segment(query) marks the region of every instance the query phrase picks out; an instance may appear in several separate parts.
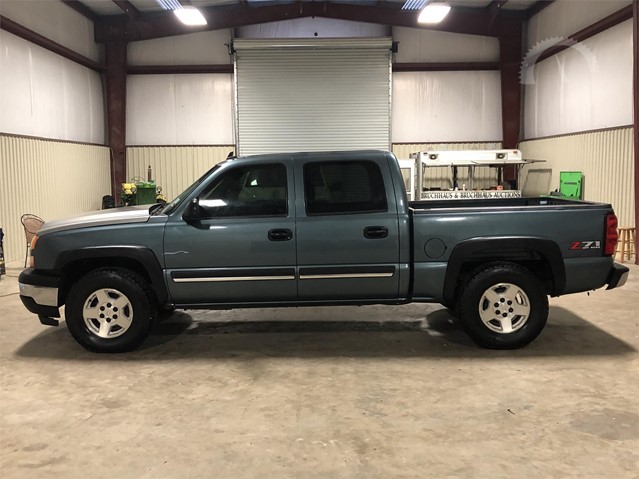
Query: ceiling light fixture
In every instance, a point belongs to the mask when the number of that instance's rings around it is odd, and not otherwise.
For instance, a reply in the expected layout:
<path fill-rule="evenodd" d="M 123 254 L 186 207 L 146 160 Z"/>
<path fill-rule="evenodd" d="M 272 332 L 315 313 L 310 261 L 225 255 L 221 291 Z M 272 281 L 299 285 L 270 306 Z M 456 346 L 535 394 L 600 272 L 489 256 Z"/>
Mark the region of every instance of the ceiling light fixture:
<path fill-rule="evenodd" d="M 191 6 L 188 6 L 174 10 L 175 16 L 184 24 L 190 26 L 199 26 L 206 25 L 207 21 L 200 11 L 196 8 Z"/>
<path fill-rule="evenodd" d="M 438 2 L 433 3 L 429 3 L 420 13 L 418 17 L 418 23 L 429 24 L 434 24 L 439 23 L 447 16 L 451 9 L 451 7 L 448 3 Z"/>
<path fill-rule="evenodd" d="M 402 10 L 419 10 L 423 8 L 426 3 L 430 0 L 406 0 L 406 1 L 402 7 Z"/>
<path fill-rule="evenodd" d="M 167 10 L 172 11 L 183 7 L 179 1 L 180 0 L 156 0 L 157 3 L 165 10 Z"/>

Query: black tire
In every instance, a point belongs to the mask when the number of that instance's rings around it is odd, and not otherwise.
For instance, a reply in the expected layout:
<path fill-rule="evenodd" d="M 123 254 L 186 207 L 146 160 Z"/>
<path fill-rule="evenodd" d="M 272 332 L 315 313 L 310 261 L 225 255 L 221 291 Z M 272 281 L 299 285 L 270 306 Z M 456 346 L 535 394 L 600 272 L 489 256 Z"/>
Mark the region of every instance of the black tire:
<path fill-rule="evenodd" d="M 482 347 L 492 349 L 516 349 L 527 345 L 539 335 L 545 326 L 548 315 L 548 298 L 539 279 L 527 269 L 513 263 L 504 263 L 487 266 L 476 273 L 463 285 L 458 302 L 458 317 L 464 329 L 474 342 Z"/>
<path fill-rule="evenodd" d="M 457 319 L 458 315 L 458 309 L 453 306 L 442 303 L 441 303 L 446 309 L 447 312 L 452 318 Z"/>
<path fill-rule="evenodd" d="M 148 335 L 155 321 L 157 308 L 155 296 L 147 281 L 132 271 L 116 268 L 94 270 L 80 278 L 71 288 L 66 299 L 65 317 L 67 326 L 71 334 L 78 343 L 88 350 L 101 353 L 116 353 L 134 350 L 141 345 Z M 103 331 L 101 327 L 107 320 L 110 324 Z M 106 301 L 114 301 L 108 303 L 108 307 L 101 305 Z M 116 306 L 116 302 L 122 306 L 120 311 Z M 85 307 L 87 308 L 87 320 L 84 315 Z M 93 315 L 100 315 L 103 319 L 99 319 Z M 106 298 L 103 302 L 98 298 Z"/>
<path fill-rule="evenodd" d="M 157 320 L 158 322 L 162 322 L 166 320 L 171 318 L 175 313 L 176 309 L 174 307 L 170 306 L 164 306 L 166 307 L 159 308 L 157 315 Z"/>
<path fill-rule="evenodd" d="M 453 301 L 452 303 L 446 302 L 441 302 L 440 304 L 446 308 L 446 309 L 450 310 L 454 310 L 455 308 L 455 302 Z"/>

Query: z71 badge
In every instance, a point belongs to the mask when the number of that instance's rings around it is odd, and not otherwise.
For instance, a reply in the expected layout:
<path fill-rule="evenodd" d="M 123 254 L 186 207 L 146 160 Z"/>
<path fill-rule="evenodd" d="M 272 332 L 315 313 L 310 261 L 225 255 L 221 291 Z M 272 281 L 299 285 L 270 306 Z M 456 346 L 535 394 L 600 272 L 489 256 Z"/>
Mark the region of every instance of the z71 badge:
<path fill-rule="evenodd" d="M 578 250 L 595 249 L 599 249 L 601 248 L 600 241 L 577 241 L 575 242 L 571 242 L 570 245 L 570 250 Z"/>

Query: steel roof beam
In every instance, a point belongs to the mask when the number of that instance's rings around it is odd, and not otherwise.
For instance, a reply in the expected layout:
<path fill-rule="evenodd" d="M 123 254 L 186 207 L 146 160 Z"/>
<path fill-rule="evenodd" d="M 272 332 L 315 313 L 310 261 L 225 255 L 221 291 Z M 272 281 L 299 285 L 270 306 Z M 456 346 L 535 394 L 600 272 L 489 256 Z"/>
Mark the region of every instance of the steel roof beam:
<path fill-rule="evenodd" d="M 572 42 L 579 43 L 588 39 L 623 22 L 633 18 L 633 5 L 628 5 L 620 10 L 567 37 L 571 42 L 561 41 L 557 44 L 546 49 L 538 58 L 536 63 L 540 62 L 558 53 L 571 47 Z"/>
<path fill-rule="evenodd" d="M 85 5 L 79 1 L 75 0 L 60 0 L 65 4 L 74 10 L 93 22 L 97 20 L 98 16 L 95 12 Z"/>
<path fill-rule="evenodd" d="M 133 20 L 137 19 L 140 15 L 140 11 L 132 4 L 127 0 L 112 0 L 115 4 L 129 16 Z"/>
<path fill-rule="evenodd" d="M 417 23 L 417 12 L 401 10 L 400 6 L 335 3 L 328 1 L 313 1 L 261 6 L 255 6 L 236 4 L 199 8 L 209 24 L 198 28 L 184 26 L 169 12 L 142 13 L 135 18 L 126 17 L 122 15 L 113 17 L 101 17 L 96 24 L 95 35 L 96 41 L 103 42 L 116 40 L 137 41 L 196 32 L 240 27 L 242 26 L 308 17 L 319 17 L 415 28 L 422 28 L 457 33 L 492 36 L 496 37 L 505 34 L 511 34 L 519 29 L 518 25 L 523 17 L 515 12 L 501 12 L 491 26 L 490 22 L 491 14 L 487 9 L 454 8 L 449 15 L 442 23 L 426 27 Z"/>
<path fill-rule="evenodd" d="M 4 30 L 27 41 L 46 49 L 67 59 L 91 69 L 99 72 L 105 69 L 95 61 L 80 54 L 36 32 L 25 27 L 6 17 L 0 15 L 0 29 Z"/>
<path fill-rule="evenodd" d="M 490 29 L 494 24 L 501 9 L 509 0 L 492 0 L 490 4 L 485 8 L 489 13 L 489 21 L 488 25 Z"/>

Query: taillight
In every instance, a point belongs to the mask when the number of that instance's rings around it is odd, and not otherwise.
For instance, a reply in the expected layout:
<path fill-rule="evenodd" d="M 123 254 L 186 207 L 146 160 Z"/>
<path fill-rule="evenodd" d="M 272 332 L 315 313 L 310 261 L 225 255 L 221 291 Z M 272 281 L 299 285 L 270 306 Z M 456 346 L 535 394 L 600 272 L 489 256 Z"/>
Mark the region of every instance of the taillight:
<path fill-rule="evenodd" d="M 616 215 L 613 213 L 607 213 L 605 219 L 605 242 L 604 255 L 609 256 L 614 255 L 616 248 L 618 240 L 617 226 L 618 224 Z"/>
<path fill-rule="evenodd" d="M 36 244 L 39 238 L 36 234 L 32 239 L 30 247 L 29 268 L 35 268 L 34 259 L 34 255 L 33 255 Z"/>

